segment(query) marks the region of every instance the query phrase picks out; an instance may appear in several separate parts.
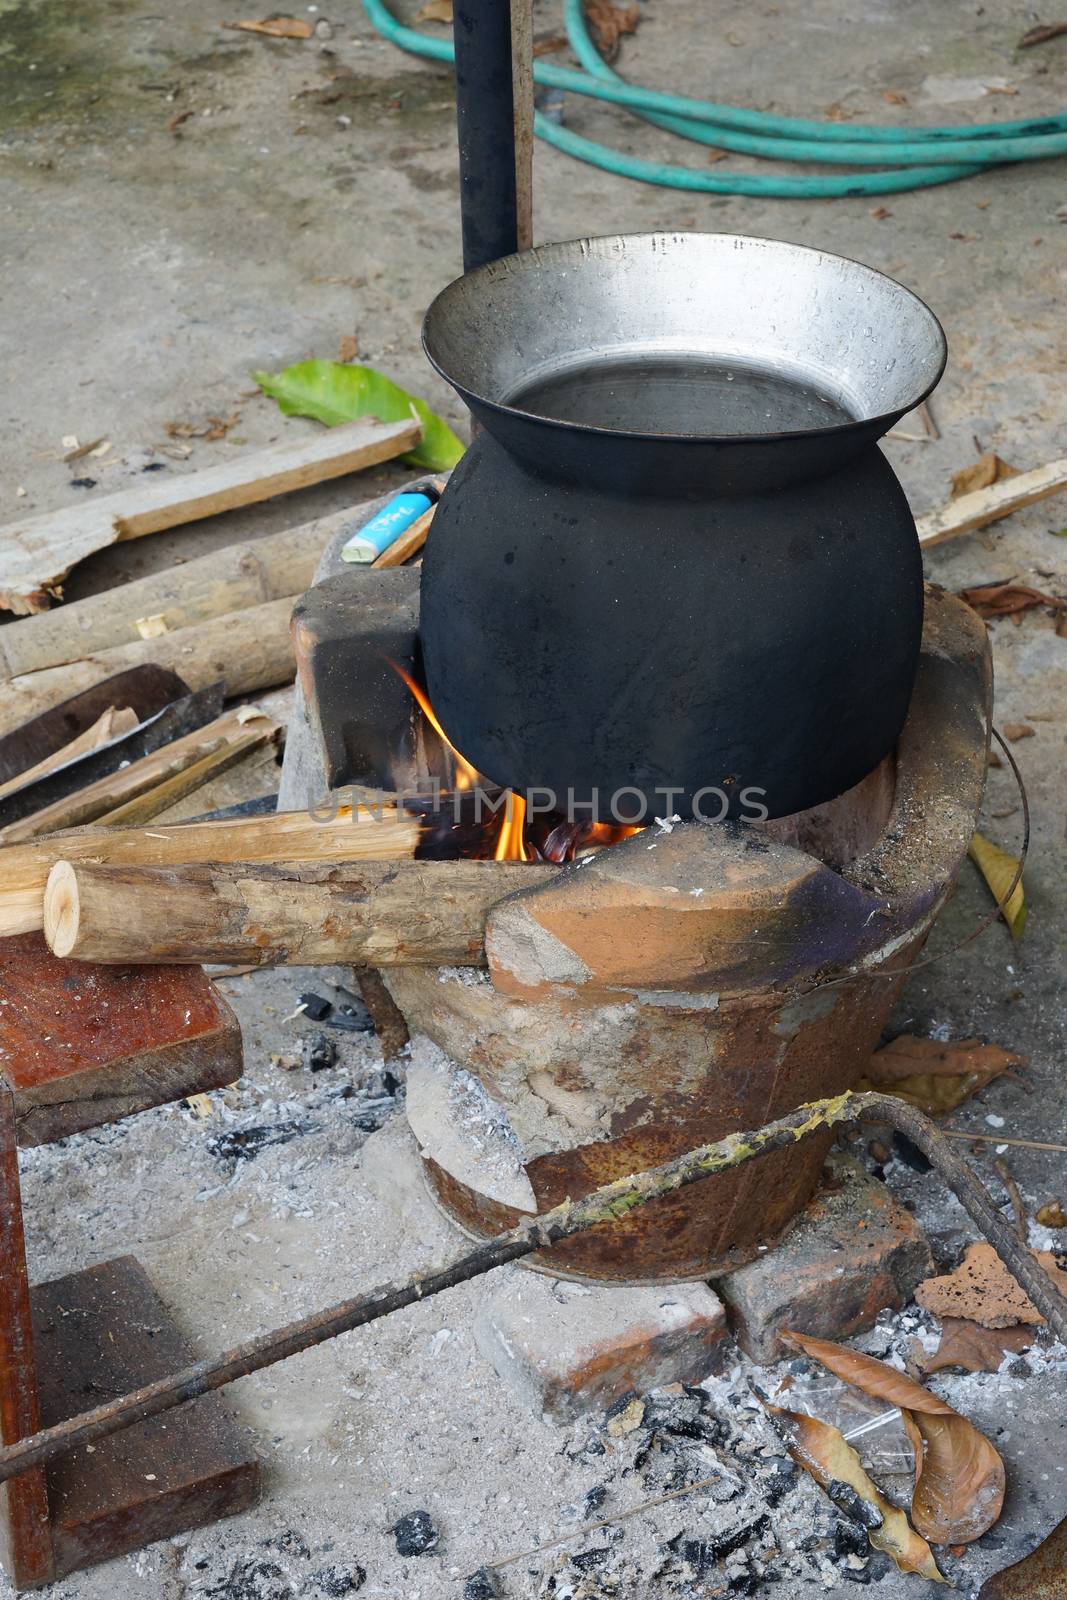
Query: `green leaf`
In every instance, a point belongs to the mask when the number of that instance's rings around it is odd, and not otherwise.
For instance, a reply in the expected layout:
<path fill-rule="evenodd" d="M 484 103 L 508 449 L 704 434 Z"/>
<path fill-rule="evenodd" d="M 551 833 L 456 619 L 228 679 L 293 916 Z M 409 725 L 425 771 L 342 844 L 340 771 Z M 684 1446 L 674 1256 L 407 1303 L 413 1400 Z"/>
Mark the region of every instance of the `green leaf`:
<path fill-rule="evenodd" d="M 277 374 L 257 372 L 252 375 L 265 393 L 275 398 L 283 414 L 310 416 L 332 427 L 370 414 L 385 422 L 404 420 L 415 412 L 423 427 L 422 439 L 416 449 L 400 458 L 406 463 L 432 471 L 446 471 L 455 465 L 464 453 L 464 444 L 442 418 L 433 413 L 422 400 L 408 393 L 383 374 L 372 368 L 323 359 L 300 362 Z"/>

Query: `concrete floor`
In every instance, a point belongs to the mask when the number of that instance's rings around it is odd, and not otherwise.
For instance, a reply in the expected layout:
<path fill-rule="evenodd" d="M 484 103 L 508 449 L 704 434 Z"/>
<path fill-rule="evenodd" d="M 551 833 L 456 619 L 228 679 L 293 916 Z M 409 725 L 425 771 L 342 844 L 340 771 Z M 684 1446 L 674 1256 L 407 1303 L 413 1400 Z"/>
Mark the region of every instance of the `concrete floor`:
<path fill-rule="evenodd" d="M 284 44 L 220 29 L 226 10 L 207 0 L 153 10 L 140 0 L 0 0 L 0 239 L 4 396 L 0 413 L 0 517 L 75 503 L 83 476 L 114 490 L 154 458 L 176 473 L 306 428 L 251 392 L 250 371 L 336 351 L 341 337 L 461 424 L 458 406 L 419 354 L 422 309 L 459 268 L 454 132 L 449 76 L 378 41 L 355 3 L 310 12 L 331 23 L 331 38 Z M 270 1469 L 269 1500 L 245 1519 L 59 1586 L 62 1597 L 206 1595 L 212 1600 L 275 1600 L 340 1592 L 361 1565 L 367 1594 L 428 1600 L 461 1593 L 464 1572 L 551 1536 L 592 1480 L 548 1427 L 530 1420 L 481 1363 L 464 1328 L 471 1296 L 461 1294 L 368 1338 L 352 1338 L 238 1387 L 233 1404 Z M 136 1249 L 204 1350 L 390 1273 L 379 1239 L 405 1227 L 404 1198 L 388 1198 L 389 1138 L 349 1124 L 312 1078 L 295 1082 L 270 1064 L 301 977 L 280 972 L 233 983 L 246 1031 L 247 1082 L 217 1119 L 272 1121 L 298 1111 L 317 1123 L 310 1135 L 220 1174 L 204 1126 L 173 1108 L 27 1158 L 27 1216 L 34 1273 L 41 1278 L 122 1249 Z M 948 329 L 951 364 L 933 403 L 941 440 L 886 445 L 917 512 L 944 499 L 952 472 L 991 447 L 1021 469 L 1063 453 L 1067 368 L 1066 162 L 1003 170 L 948 187 L 878 201 L 765 202 L 668 192 L 618 180 L 537 148 L 536 237 L 682 226 L 778 236 L 859 257 L 900 277 L 931 303 Z M 1067 38 L 1021 53 L 1012 46 L 1038 14 L 1015 0 L 810 0 L 802 9 L 753 0 L 651 0 L 620 64 L 632 78 L 777 111 L 890 122 L 973 121 L 1059 110 L 1067 77 Z M 1026 1084 L 1004 1080 L 952 1118 L 961 1129 L 1001 1116 L 1005 1136 L 1065 1141 L 1063 950 L 1067 945 L 1063 797 L 1067 643 L 1040 611 L 993 627 L 999 722 L 1030 721 L 1036 735 L 1017 747 L 1034 813 L 1027 934 L 1016 949 L 1002 926 L 908 983 L 895 1028 L 994 1039 L 1031 1056 Z M 1048 1369 L 1025 1380 L 942 1378 L 939 1388 L 1003 1443 L 1011 1487 L 1001 1526 L 952 1570 L 963 1590 L 1023 1552 L 1065 1513 L 1059 1467 L 1067 1418 L 1063 1374 Z M 950 588 L 1010 577 L 1063 593 L 1065 498 L 930 553 L 927 575 Z M 237 537 L 297 522 L 399 479 L 390 469 L 94 558 L 70 582 L 75 596 Z M 646 155 L 701 164 L 703 156 L 610 110 L 568 101 L 567 126 Z M 1011 1148 L 1008 1156 L 1030 1208 L 1067 1192 L 1062 1155 Z M 445 1531 L 438 1554 L 402 1563 L 387 1531 L 398 1514 L 428 1505 Z M 949 948 L 985 913 L 987 894 L 969 867 L 930 948 Z M 1007 774 L 991 773 L 984 831 L 1014 848 L 1021 820 Z M 176 451 L 165 424 L 240 412 L 225 441 Z M 948 1223 L 933 1186 L 895 1165 L 890 1176 L 935 1229 Z M 549 1594 L 549 1559 L 506 1569 L 507 1595 Z M 629 1525 L 642 1593 L 673 1592 L 653 1582 L 655 1539 Z M 111 440 L 110 456 L 64 465 L 62 438 Z M 917 1592 L 917 1581 L 882 1572 L 871 1585 L 881 1595 Z M 405 1258 L 424 1263 L 448 1239 L 442 1224 Z M 352 1045 L 348 1065 L 357 1077 L 373 1066 L 374 1045 Z M 543 4 L 537 26 L 558 25 L 558 6 Z M 991 1148 L 975 1159 L 993 1183 Z"/>

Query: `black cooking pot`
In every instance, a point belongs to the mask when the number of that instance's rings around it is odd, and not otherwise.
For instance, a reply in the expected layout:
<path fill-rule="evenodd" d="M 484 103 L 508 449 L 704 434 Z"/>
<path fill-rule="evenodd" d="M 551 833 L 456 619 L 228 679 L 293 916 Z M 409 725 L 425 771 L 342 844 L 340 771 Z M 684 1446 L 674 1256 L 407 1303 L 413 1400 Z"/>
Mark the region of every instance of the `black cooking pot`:
<path fill-rule="evenodd" d="M 922 569 L 913 517 L 876 439 L 932 390 L 945 366 L 945 336 L 930 309 L 902 286 L 863 265 L 785 243 L 723 235 L 646 234 L 550 245 L 494 262 L 452 283 L 432 303 L 423 326 L 425 351 L 484 427 L 453 474 L 435 514 L 423 565 L 421 627 L 428 692 L 451 741 L 487 778 L 584 815 L 594 790 L 601 820 L 786 814 L 827 800 L 863 778 L 894 746 L 908 708 L 922 631 Z"/>

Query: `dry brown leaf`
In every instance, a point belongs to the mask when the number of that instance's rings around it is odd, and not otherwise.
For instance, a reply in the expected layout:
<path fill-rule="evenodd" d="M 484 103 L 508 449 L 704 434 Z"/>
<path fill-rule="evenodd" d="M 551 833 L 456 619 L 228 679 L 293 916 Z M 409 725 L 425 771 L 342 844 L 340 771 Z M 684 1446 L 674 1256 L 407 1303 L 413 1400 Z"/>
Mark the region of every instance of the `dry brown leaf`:
<path fill-rule="evenodd" d="M 999 903 L 1004 902 L 1009 887 L 1018 871 L 1019 863 L 1017 859 L 976 832 L 972 837 L 967 851 L 979 868 L 995 900 Z M 1027 914 L 1023 882 L 1021 878 L 1002 907 L 1001 914 L 1015 940 L 1019 939 L 1024 931 Z"/>
<path fill-rule="evenodd" d="M 850 1489 L 882 1519 L 879 1524 L 866 1530 L 871 1544 L 891 1556 L 900 1570 L 917 1573 L 930 1580 L 945 1582 L 928 1544 L 910 1525 L 905 1514 L 886 1500 L 864 1470 L 858 1455 L 836 1427 L 804 1414 L 779 1408 L 764 1400 L 765 1407 L 781 1422 L 791 1455 L 835 1501 L 841 1499 L 840 1488 Z"/>
<path fill-rule="evenodd" d="M 960 597 L 984 618 L 994 618 L 1006 615 L 1015 615 L 1038 606 L 1047 606 L 1056 611 L 1063 610 L 1063 603 L 1057 596 L 1051 595 L 1025 584 L 1008 581 L 975 586 L 959 591 Z"/>
<path fill-rule="evenodd" d="M 597 49 L 606 61 L 612 62 L 619 53 L 621 35 L 634 33 L 641 19 L 640 7 L 636 4 L 617 6 L 610 0 L 584 0 L 585 18 L 591 30 Z"/>
<path fill-rule="evenodd" d="M 953 474 L 952 481 L 951 498 L 955 499 L 965 494 L 989 487 L 995 483 L 1018 475 L 1018 471 L 992 451 L 985 453 L 975 462 Z"/>
<path fill-rule="evenodd" d="M 901 1035 L 872 1055 L 867 1076 L 858 1087 L 895 1095 L 931 1115 L 941 1115 L 953 1109 L 1009 1069 L 1026 1066 L 1027 1058 L 994 1044 L 984 1044 L 974 1039 L 943 1042 L 912 1035 Z"/>
<path fill-rule="evenodd" d="M 449 24 L 453 24 L 453 0 L 427 0 L 416 15 L 416 22 L 433 21 Z"/>
<path fill-rule="evenodd" d="M 884 205 L 880 205 L 870 210 L 870 216 L 875 220 L 884 220 L 888 218 L 893 214 L 889 208 Z"/>
<path fill-rule="evenodd" d="M 173 439 L 199 438 L 212 443 L 220 440 L 240 421 L 240 413 L 233 413 L 226 417 L 210 416 L 202 423 L 195 423 L 179 421 L 169 421 L 164 424 L 165 432 Z"/>
<path fill-rule="evenodd" d="M 1021 1287 L 1010 1274 L 991 1245 L 983 1240 L 969 1246 L 961 1262 L 951 1273 L 927 1279 L 915 1290 L 916 1303 L 940 1318 L 964 1318 L 994 1330 L 1022 1323 L 1034 1326 L 1045 1321 Z M 1059 1268 L 1052 1252 L 1031 1251 L 1034 1259 L 1045 1271 L 1061 1294 L 1067 1293 L 1067 1273 Z"/>
<path fill-rule="evenodd" d="M 978 1600 L 1061 1600 L 1065 1592 L 1064 1575 L 1067 1570 L 1067 1519 L 1063 1519 L 1049 1534 L 1044 1541 L 1018 1562 L 990 1576 L 979 1591 Z"/>
<path fill-rule="evenodd" d="M 556 53 L 567 48 L 569 42 L 565 34 L 557 32 L 543 32 L 535 35 L 533 43 L 533 55 L 535 59 L 550 54 Z"/>
<path fill-rule="evenodd" d="M 194 116 L 196 112 L 188 108 L 173 115 L 166 124 L 166 131 L 180 138 L 180 129 L 183 124 Z"/>
<path fill-rule="evenodd" d="M 1058 1229 L 1067 1228 L 1067 1214 L 1059 1201 L 1052 1201 L 1041 1206 L 1034 1216 L 1039 1225 L 1052 1229 Z"/>
<path fill-rule="evenodd" d="M 1041 44 L 1067 33 L 1067 21 L 1061 21 L 1050 24 L 1039 24 L 1034 26 L 1023 35 L 1018 42 L 1017 48 L 1027 48 Z"/>
<path fill-rule="evenodd" d="M 1005 1481 L 1003 1462 L 992 1445 L 969 1421 L 906 1375 L 873 1358 L 826 1340 L 782 1329 L 782 1337 L 819 1362 L 839 1378 L 910 1414 L 924 1446 L 912 1502 L 912 1519 L 918 1532 L 936 1544 L 969 1543 L 983 1535 L 999 1517 L 1003 1501 Z"/>
<path fill-rule="evenodd" d="M 1006 738 L 1012 742 L 1035 736 L 1035 730 L 1029 723 L 1004 723 L 1003 732 Z"/>
<path fill-rule="evenodd" d="M 959 1367 L 969 1372 L 998 1372 L 1006 1353 L 1017 1354 L 1033 1345 L 1035 1334 L 1026 1324 L 1014 1324 L 1002 1329 L 989 1329 L 973 1321 L 949 1316 L 942 1321 L 941 1339 L 937 1351 L 922 1360 L 922 1370 L 925 1376 L 948 1368 Z"/>
<path fill-rule="evenodd" d="M 340 338 L 338 352 L 338 360 L 343 363 L 352 362 L 359 354 L 360 348 L 358 336 L 354 334 L 346 334 Z"/>
<path fill-rule="evenodd" d="M 312 37 L 314 30 L 313 24 L 307 20 L 286 16 L 281 16 L 260 20 L 243 20 L 221 23 L 222 28 L 244 31 L 277 38 L 304 39 Z"/>
<path fill-rule="evenodd" d="M 881 94 L 884 101 L 889 104 L 904 105 L 908 105 L 908 99 L 906 95 L 900 91 L 890 90 L 882 90 Z"/>

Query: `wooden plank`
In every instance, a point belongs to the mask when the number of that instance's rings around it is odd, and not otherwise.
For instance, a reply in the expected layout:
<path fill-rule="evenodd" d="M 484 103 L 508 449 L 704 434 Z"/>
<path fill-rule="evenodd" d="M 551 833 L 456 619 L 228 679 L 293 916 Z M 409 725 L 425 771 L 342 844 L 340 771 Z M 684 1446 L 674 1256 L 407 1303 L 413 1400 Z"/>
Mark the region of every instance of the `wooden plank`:
<path fill-rule="evenodd" d="M 86 689 L 116 673 L 149 661 L 179 673 L 194 690 L 221 679 L 228 698 L 291 682 L 295 674 L 295 659 L 288 625 L 292 611 L 300 596 L 294 594 L 154 638 L 110 648 L 85 659 L 21 676 L 0 684 L 0 730 L 10 729 L 28 717 L 49 708 L 59 696 L 73 689 Z"/>
<path fill-rule="evenodd" d="M 100 864 L 166 866 L 197 862 L 230 862 L 395 860 L 413 858 L 420 834 L 419 820 L 385 803 L 371 810 L 340 806 L 324 817 L 302 810 L 208 822 L 191 822 L 126 829 L 83 828 L 0 849 L 0 938 L 36 931 L 43 927 L 43 895 L 50 869 L 57 860 L 90 860 Z"/>
<path fill-rule="evenodd" d="M 126 490 L 54 512 L 38 514 L 0 529 L 0 608 L 25 614 L 46 609 L 54 597 L 57 586 L 79 560 L 119 540 L 140 537 L 357 471 L 410 450 L 422 434 L 417 420 L 385 424 L 367 417 L 189 473 L 141 482 Z"/>
<path fill-rule="evenodd" d="M 387 569 L 402 566 L 424 547 L 436 508 L 435 504 L 425 512 L 390 545 L 372 564 L 373 569 Z"/>
<path fill-rule="evenodd" d="M 0 799 L 11 793 L 28 785 L 79 758 L 83 755 L 108 743 L 137 726 L 139 721 L 137 714 L 132 708 L 109 706 L 91 726 L 67 744 L 0 786 Z"/>
<path fill-rule="evenodd" d="M 6 1445 L 37 1431 L 40 1420 L 19 1179 L 14 1096 L 5 1079 L 0 1075 L 0 1441 Z M 44 1469 L 35 1469 L 0 1487 L 0 1560 L 15 1589 L 43 1584 L 54 1577 L 52 1544 L 46 1483 Z"/>
<path fill-rule="evenodd" d="M 165 1415 L 134 1424 L 129 1430 L 97 1442 L 91 1455 L 85 1449 L 69 1451 L 48 1466 L 48 1485 L 55 1510 L 54 1539 L 57 1578 L 248 1509 L 258 1497 L 259 1466 L 218 1395 L 206 1395 Z M 127 1255 L 34 1287 L 31 1293 L 35 1335 L 41 1355 L 41 1408 L 45 1426 L 53 1426 L 85 1410 L 88 1396 L 111 1397 L 160 1380 L 187 1366 L 196 1358 L 136 1259 Z M 116 1580 L 116 1594 L 127 1586 Z M 156 1592 L 167 1593 L 165 1581 Z"/>
<path fill-rule="evenodd" d="M 136 624 L 146 618 L 159 618 L 167 634 L 201 622 L 306 590 L 312 583 L 320 556 L 335 532 L 358 519 L 358 509 L 347 509 L 260 539 L 244 540 L 185 563 L 19 621 L 0 630 L 0 675 L 14 677 L 85 658 L 111 647 L 137 642 L 143 637 Z"/>
<path fill-rule="evenodd" d="M 1063 457 L 1031 471 L 1024 472 L 953 500 L 938 510 L 917 519 L 920 546 L 927 548 L 987 525 L 1025 507 L 1067 490 L 1067 457 Z"/>
<path fill-rule="evenodd" d="M 557 875 L 562 869 L 552 864 L 458 860 L 440 861 L 194 865 L 164 869 L 57 862 L 50 874 L 44 897 L 45 936 L 55 955 L 97 962 L 127 962 L 139 958 L 165 963 L 219 962 L 264 964 L 485 965 L 484 934 L 487 913 L 501 898 Z"/>
<path fill-rule="evenodd" d="M 251 736 L 261 743 L 280 736 L 280 725 L 253 706 L 244 706 L 231 711 L 141 758 L 0 830 L 0 845 L 16 844 L 61 829 L 95 821 L 125 802 L 139 796 L 223 746 L 240 741 L 245 749 Z"/>
<path fill-rule="evenodd" d="M 0 974 L 0 1037 L 5 1075 L 12 1093 L 18 1144 L 24 1146 L 49 1142 L 151 1107 L 230 1084 L 242 1074 L 242 1050 L 239 1024 L 227 1003 L 199 967 L 113 966 L 71 965 L 51 955 L 39 933 L 5 941 Z"/>

